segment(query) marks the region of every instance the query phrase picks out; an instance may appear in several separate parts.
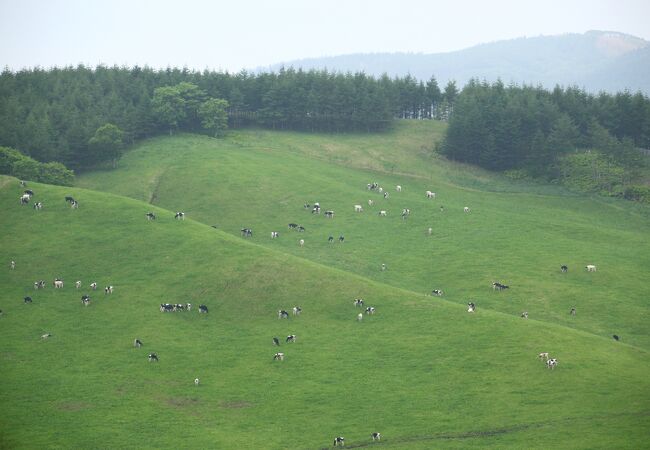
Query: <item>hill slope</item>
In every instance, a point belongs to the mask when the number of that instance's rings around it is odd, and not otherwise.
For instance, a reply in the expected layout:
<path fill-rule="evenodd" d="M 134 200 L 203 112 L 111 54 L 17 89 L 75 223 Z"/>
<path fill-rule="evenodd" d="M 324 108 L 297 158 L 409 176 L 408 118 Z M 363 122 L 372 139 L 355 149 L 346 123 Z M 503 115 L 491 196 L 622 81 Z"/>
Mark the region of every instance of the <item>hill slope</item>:
<path fill-rule="evenodd" d="M 640 76 L 650 72 L 647 58 L 628 56 L 638 51 L 643 52 L 648 49 L 648 42 L 640 38 L 620 33 L 603 31 L 590 31 L 583 34 L 568 34 L 514 39 L 478 45 L 467 49 L 447 53 L 427 54 L 387 53 L 342 55 L 323 58 L 310 58 L 282 63 L 271 67 L 276 70 L 283 66 L 307 69 L 326 69 L 336 71 L 362 71 L 377 76 L 386 73 L 392 76 L 410 74 L 422 80 L 428 80 L 433 74 L 442 86 L 450 80 L 457 80 L 461 85 L 471 78 L 476 77 L 490 81 L 500 78 L 506 82 L 524 83 L 552 88 L 556 85 L 577 85 L 593 92 L 602 90 L 614 92 L 626 89 L 650 94 L 650 85 L 647 77 Z"/>
<path fill-rule="evenodd" d="M 344 435 L 348 444 L 368 444 L 370 431 L 381 431 L 388 448 L 429 448 L 442 441 L 445 446 L 532 447 L 640 448 L 647 443 L 649 354 L 622 343 L 534 320 L 525 321 L 481 308 L 473 316 L 459 305 L 397 289 L 246 242 L 191 220 L 173 221 L 171 212 L 134 200 L 84 190 L 29 184 L 45 207 L 41 212 L 18 205 L 19 182 L 0 177 L 0 205 L 10 219 L 0 222 L 0 260 L 16 260 L 16 270 L 0 270 L 1 300 L 0 335 L 3 384 L 0 390 L 0 443 L 7 448 L 313 448 L 328 445 L 334 435 Z M 271 336 L 298 335 L 298 342 L 280 346 L 287 356 L 284 362 L 272 362 Z M 352 298 L 362 295 L 378 312 L 357 323 Z M 161 302 L 193 302 L 191 312 L 162 313 L 157 310 Z M 535 356 L 540 351 L 549 351 L 562 362 L 556 371 L 547 371 Z M 65 288 L 33 290 L 33 280 L 63 277 Z M 298 304 L 304 308 L 301 316 L 279 321 L 276 310 Z M 89 281 L 115 285 L 113 295 L 87 291 Z M 72 194 L 81 204 L 80 210 L 69 210 L 62 197 Z M 92 304 L 84 308 L 78 299 L 83 292 L 92 295 Z M 195 308 L 200 302 L 210 306 L 209 314 L 199 315 Z M 146 354 L 155 350 L 161 362 L 147 363 Z M 150 209 L 160 217 L 150 223 L 143 216 Z M 131 347 L 135 336 L 145 342 L 142 350 Z M 84 289 L 74 289 L 72 281 L 82 279 Z M 25 294 L 33 297 L 33 304 L 22 304 Z M 47 340 L 39 338 L 45 331 L 53 335 Z"/>

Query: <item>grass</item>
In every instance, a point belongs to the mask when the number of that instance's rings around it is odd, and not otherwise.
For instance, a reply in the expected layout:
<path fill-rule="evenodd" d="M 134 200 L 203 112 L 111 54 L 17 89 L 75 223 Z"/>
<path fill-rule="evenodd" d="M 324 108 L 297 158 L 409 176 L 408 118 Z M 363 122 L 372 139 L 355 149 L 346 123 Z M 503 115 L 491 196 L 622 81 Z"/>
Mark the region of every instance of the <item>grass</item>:
<path fill-rule="evenodd" d="M 327 162 L 296 150 L 283 150 L 287 141 L 307 150 L 306 136 L 294 133 L 265 134 L 265 147 L 254 144 L 258 131 L 251 131 L 220 141 L 190 135 L 149 141 L 125 156 L 118 171 L 81 176 L 80 184 L 97 190 L 29 184 L 45 207 L 41 212 L 18 204 L 18 180 L 0 176 L 0 205 L 7 219 L 0 222 L 0 310 L 0 374 L 0 448 L 327 448 L 335 435 L 344 435 L 347 447 L 410 448 L 647 448 L 649 435 L 650 360 L 647 348 L 647 286 L 641 268 L 647 267 L 647 225 L 641 212 L 618 203 L 606 204 L 581 197 L 533 193 L 535 186 L 504 193 L 482 191 L 448 180 L 440 167 L 440 180 L 358 169 L 355 157 L 342 164 Z M 389 217 L 379 218 L 372 209 L 355 215 L 351 206 L 368 199 L 365 183 L 375 180 L 390 188 Z M 337 211 L 332 221 L 302 210 L 306 200 Z M 353 298 L 361 297 L 378 312 L 357 323 Z M 194 304 L 191 312 L 162 313 L 157 309 L 162 302 Z M 363 136 L 320 136 L 339 145 L 338 155 Z M 561 361 L 557 370 L 548 371 L 535 355 L 546 350 Z M 407 127 L 380 138 L 414 144 Z M 302 306 L 302 316 L 279 321 L 276 310 Z M 286 361 L 273 362 L 272 336 L 280 337 Z M 87 290 L 91 281 L 116 287 L 112 296 Z M 511 284 L 512 290 L 496 294 L 489 286 L 494 278 Z M 290 220 L 308 228 L 301 236 L 285 229 Z M 81 207 L 73 211 L 63 201 L 66 194 L 76 197 Z M 346 243 L 328 245 L 326 237 L 345 233 Z M 55 291 L 49 283 L 57 276 L 65 279 L 65 288 Z M 422 198 L 425 188 L 440 193 L 435 203 Z M 595 275 L 579 270 L 587 261 L 599 265 Z M 241 226 L 253 227 L 253 239 L 238 236 Z M 404 206 L 412 208 L 412 217 L 403 222 L 398 214 Z M 476 314 L 466 313 L 468 297 L 479 305 Z M 446 291 L 442 298 L 423 295 L 435 287 Z M 38 278 L 49 282 L 45 291 L 32 289 Z M 175 210 L 185 210 L 188 220 L 174 221 Z M 372 444 L 369 434 L 380 430 L 382 442 Z M 576 302 L 579 315 L 570 319 L 567 309 Z M 157 352 L 160 363 L 148 363 L 147 353 Z M 519 319 L 520 308 L 527 307 L 532 319 Z M 92 305 L 82 306 L 80 296 L 89 292 Z M 571 266 L 568 275 L 558 273 L 561 262 Z M 143 214 L 154 210 L 159 219 L 149 222 Z M 299 336 L 295 344 L 283 343 L 287 334 Z M 207 315 L 197 313 L 199 303 L 211 308 Z M 131 346 L 136 336 L 145 344 L 140 350 Z M 280 239 L 270 241 L 270 230 L 280 230 Z M 401 197 L 391 188 L 400 182 L 404 188 Z M 433 237 L 423 235 L 429 223 L 434 227 Z M 23 296 L 32 295 L 33 305 L 22 304 Z M 388 271 L 379 271 L 379 262 L 387 261 Z M 304 249 L 297 246 L 299 236 L 307 240 Z M 612 328 L 624 339 L 611 340 Z M 84 289 L 74 289 L 75 280 L 82 280 Z M 462 214 L 465 203 L 473 213 Z"/>

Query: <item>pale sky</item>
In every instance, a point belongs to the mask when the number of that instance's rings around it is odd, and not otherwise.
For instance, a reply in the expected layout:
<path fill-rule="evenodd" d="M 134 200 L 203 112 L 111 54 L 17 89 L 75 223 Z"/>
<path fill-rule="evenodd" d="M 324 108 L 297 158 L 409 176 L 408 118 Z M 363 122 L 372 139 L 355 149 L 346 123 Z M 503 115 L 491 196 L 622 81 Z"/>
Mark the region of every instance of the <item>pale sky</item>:
<path fill-rule="evenodd" d="M 456 0 L 435 1 L 343 0 L 314 1 L 304 0 L 213 0 L 101 0 L 0 0 L 0 66 L 15 70 L 36 66 L 47 67 L 83 64 L 94 66 L 98 64 L 160 67 L 175 66 L 201 70 L 205 68 L 234 71 L 303 58 L 365 52 L 398 52 L 433 53 L 457 50 L 482 43 L 525 36 L 529 37 L 595 30 L 619 31 L 650 40 L 650 0 L 538 0 L 532 1 L 492 0 L 478 1 Z"/>

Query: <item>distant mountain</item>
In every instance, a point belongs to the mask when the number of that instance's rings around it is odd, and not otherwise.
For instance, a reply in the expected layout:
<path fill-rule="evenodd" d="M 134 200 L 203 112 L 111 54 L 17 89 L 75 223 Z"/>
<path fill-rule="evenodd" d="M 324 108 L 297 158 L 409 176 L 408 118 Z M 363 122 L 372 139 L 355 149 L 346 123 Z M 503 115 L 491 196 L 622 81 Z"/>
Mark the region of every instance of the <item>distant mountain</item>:
<path fill-rule="evenodd" d="M 327 69 L 333 71 L 348 72 L 362 71 L 377 76 L 386 73 L 391 76 L 409 74 L 421 80 L 427 80 L 434 74 L 442 88 L 452 78 L 462 85 L 472 77 L 493 81 L 500 77 L 506 84 L 510 82 L 538 85 L 551 88 L 558 84 L 563 86 L 576 85 L 592 92 L 603 90 L 611 92 L 627 89 L 650 94 L 650 42 L 640 38 L 622 33 L 605 31 L 589 31 L 583 34 L 568 34 L 515 39 L 483 44 L 454 52 L 430 54 L 390 53 L 353 54 L 320 58 L 311 58 L 285 62 L 271 66 L 270 70 L 277 70 L 283 66 L 307 69 Z"/>

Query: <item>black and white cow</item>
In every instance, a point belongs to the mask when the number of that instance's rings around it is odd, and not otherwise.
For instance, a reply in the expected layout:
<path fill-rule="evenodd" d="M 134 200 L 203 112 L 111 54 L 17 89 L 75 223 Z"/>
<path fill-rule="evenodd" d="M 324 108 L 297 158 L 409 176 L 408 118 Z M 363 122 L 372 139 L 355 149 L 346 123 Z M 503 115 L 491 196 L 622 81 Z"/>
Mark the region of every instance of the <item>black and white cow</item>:
<path fill-rule="evenodd" d="M 500 291 L 505 289 L 509 289 L 509 286 L 503 284 L 498 282 L 493 282 L 492 285 L 494 290 L 496 290 Z"/>
<path fill-rule="evenodd" d="M 136 338 L 134 341 L 134 346 L 135 348 L 139 348 L 142 347 L 142 342 L 138 339 Z"/>
<path fill-rule="evenodd" d="M 88 295 L 84 295 L 81 297 L 81 301 L 84 306 L 88 306 L 90 303 L 90 297 Z"/>
<path fill-rule="evenodd" d="M 345 438 L 342 436 L 337 436 L 339 437 L 335 437 L 333 443 L 334 446 L 344 446 Z"/>
<path fill-rule="evenodd" d="M 366 308 L 365 313 L 371 315 L 375 313 L 375 308 L 370 306 Z"/>
<path fill-rule="evenodd" d="M 183 212 L 176 212 L 174 218 L 178 220 L 184 220 L 185 218 L 185 213 Z"/>
<path fill-rule="evenodd" d="M 298 226 L 298 224 L 293 223 L 289 223 L 288 226 L 289 229 L 296 229 Z"/>
<path fill-rule="evenodd" d="M 172 312 L 174 309 L 174 305 L 167 303 L 163 304 L 160 304 L 160 311 L 163 312 Z"/>
<path fill-rule="evenodd" d="M 438 296 L 442 296 L 443 295 L 443 291 L 438 289 L 435 289 L 432 291 L 432 295 Z"/>
<path fill-rule="evenodd" d="M 293 314 L 297 316 L 301 314 L 302 308 L 298 306 L 294 306 L 292 310 Z"/>
<path fill-rule="evenodd" d="M 356 298 L 354 301 L 354 306 L 357 307 L 363 307 L 364 302 L 362 298 Z"/>
<path fill-rule="evenodd" d="M 96 290 L 97 288 L 97 284 L 96 282 L 92 282 L 90 285 L 90 286 L 92 290 Z"/>
<path fill-rule="evenodd" d="M 78 281 L 75 282 L 75 286 L 78 290 L 81 287 L 82 283 L 79 279 Z"/>
<path fill-rule="evenodd" d="M 34 283 L 34 288 L 37 289 L 44 289 L 46 286 L 46 284 L 44 280 L 39 280 Z"/>
<path fill-rule="evenodd" d="M 145 214 L 147 215 L 146 216 L 147 220 L 155 220 L 156 218 L 155 214 L 153 212 L 149 212 Z"/>
<path fill-rule="evenodd" d="M 621 338 L 617 335 L 615 333 L 612 337 L 617 341 L 621 340 L 619 339 Z"/>
<path fill-rule="evenodd" d="M 32 190 L 28 189 L 26 189 L 25 191 L 24 189 L 24 194 L 29 196 L 31 198 L 33 195 L 34 197 L 34 192 Z"/>
<path fill-rule="evenodd" d="M 274 360 L 278 360 L 283 361 L 284 359 L 284 353 L 280 352 L 279 352 L 275 354 L 273 358 Z"/>
<path fill-rule="evenodd" d="M 320 214 L 320 209 L 321 209 L 319 205 L 317 204 L 315 204 L 311 212 L 313 213 L 311 214 Z"/>
<path fill-rule="evenodd" d="M 570 315 L 575 316 L 576 314 L 576 308 L 574 307 L 572 307 L 570 311 Z"/>
<path fill-rule="evenodd" d="M 36 202 L 33 206 L 34 209 L 36 210 L 40 210 L 44 207 L 43 206 L 42 202 Z"/>
<path fill-rule="evenodd" d="M 529 312 L 525 311 L 521 313 L 520 317 L 526 319 L 528 319 L 528 313 Z"/>
<path fill-rule="evenodd" d="M 78 209 L 79 205 L 80 204 L 76 201 L 72 201 L 74 202 L 71 202 L 71 208 L 74 209 Z"/>
<path fill-rule="evenodd" d="M 285 342 L 287 343 L 291 343 L 296 341 L 296 335 L 291 334 L 293 335 L 287 335 Z"/>
<path fill-rule="evenodd" d="M 65 196 L 65 201 L 69 203 L 71 203 L 75 201 L 75 199 L 73 197 L 69 196 Z"/>
<path fill-rule="evenodd" d="M 106 295 L 107 294 L 112 294 L 113 292 L 113 286 L 111 285 L 107 286 L 106 286 L 104 291 Z"/>
<path fill-rule="evenodd" d="M 331 234 L 328 238 L 328 242 L 331 243 L 334 241 L 334 238 Z"/>
<path fill-rule="evenodd" d="M 339 243 L 343 243 L 345 239 L 343 235 L 340 235 L 338 239 Z"/>
<path fill-rule="evenodd" d="M 278 313 L 278 318 L 280 319 L 285 318 L 289 318 L 289 313 L 287 311 L 283 310 L 279 310 Z"/>
<path fill-rule="evenodd" d="M 200 305 L 199 308 L 199 313 L 208 313 L 208 307 L 205 305 Z"/>
<path fill-rule="evenodd" d="M 247 228 L 243 228 L 239 231 L 241 232 L 241 236 L 246 237 L 252 237 L 253 234 L 252 229 Z"/>
<path fill-rule="evenodd" d="M 23 194 L 20 198 L 21 205 L 27 205 L 29 202 L 31 197 L 29 195 L 25 194 Z"/>
<path fill-rule="evenodd" d="M 307 210 L 311 208 L 311 205 L 309 203 L 305 203 L 303 206 L 303 208 Z"/>
<path fill-rule="evenodd" d="M 298 232 L 303 232 L 305 231 L 305 227 L 303 226 L 298 226 L 297 228 Z"/>
<path fill-rule="evenodd" d="M 275 231 L 272 231 L 271 234 L 271 239 L 274 239 L 279 237 L 279 233 Z"/>
<path fill-rule="evenodd" d="M 31 305 L 32 301 L 32 298 L 28 296 L 27 296 L 25 297 L 24 298 L 24 303 L 26 304 L 30 303 Z"/>
<path fill-rule="evenodd" d="M 327 211 L 326 210 L 324 214 L 326 218 L 333 218 L 334 216 L 334 211 L 330 210 Z"/>
<path fill-rule="evenodd" d="M 467 311 L 471 313 L 475 312 L 476 306 L 473 302 L 469 302 L 468 305 L 468 309 Z"/>
<path fill-rule="evenodd" d="M 552 369 L 554 369 L 558 364 L 558 360 L 554 358 L 546 360 L 546 364 L 547 368 Z"/>
<path fill-rule="evenodd" d="M 154 361 L 157 362 L 159 361 L 158 357 L 156 353 L 150 353 L 148 356 L 149 363 L 150 362 Z"/>
<path fill-rule="evenodd" d="M 277 337 L 273 337 L 273 344 L 277 346 L 280 346 L 280 342 L 278 338 Z"/>
<path fill-rule="evenodd" d="M 389 198 L 389 194 L 387 191 L 383 193 L 383 195 L 384 199 L 388 199 Z"/>
<path fill-rule="evenodd" d="M 564 265 L 562 265 L 561 268 L 561 272 L 563 273 L 567 273 L 568 271 L 568 266 Z"/>
<path fill-rule="evenodd" d="M 377 432 L 373 432 L 372 434 L 371 432 L 371 437 L 374 442 L 376 440 L 379 441 L 381 440 L 381 433 Z"/>

